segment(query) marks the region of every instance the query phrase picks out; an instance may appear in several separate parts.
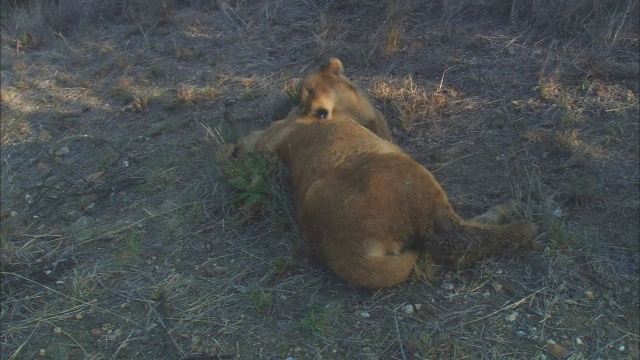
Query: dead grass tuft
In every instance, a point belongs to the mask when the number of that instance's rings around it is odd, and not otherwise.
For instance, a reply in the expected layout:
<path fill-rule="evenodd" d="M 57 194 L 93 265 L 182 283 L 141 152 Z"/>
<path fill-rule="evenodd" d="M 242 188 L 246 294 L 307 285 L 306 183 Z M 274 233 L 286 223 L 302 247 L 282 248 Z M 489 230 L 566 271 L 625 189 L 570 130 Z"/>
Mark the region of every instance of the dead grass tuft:
<path fill-rule="evenodd" d="M 372 89 L 373 96 L 383 102 L 393 104 L 397 113 L 402 126 L 407 131 L 412 129 L 415 124 L 441 118 L 449 114 L 450 106 L 454 100 L 460 96 L 455 90 L 444 87 L 438 87 L 437 90 L 428 90 L 421 86 L 415 83 L 411 75 L 404 79 L 379 79 L 374 82 Z"/>

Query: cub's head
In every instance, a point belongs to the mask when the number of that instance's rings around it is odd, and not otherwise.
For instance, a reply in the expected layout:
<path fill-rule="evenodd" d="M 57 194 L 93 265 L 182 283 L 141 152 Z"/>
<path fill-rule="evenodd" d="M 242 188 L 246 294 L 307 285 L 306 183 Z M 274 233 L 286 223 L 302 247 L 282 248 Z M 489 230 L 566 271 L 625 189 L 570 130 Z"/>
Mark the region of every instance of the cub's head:
<path fill-rule="evenodd" d="M 353 86 L 346 78 L 343 74 L 343 66 L 340 60 L 336 58 L 331 58 L 328 63 L 322 66 L 318 72 L 307 75 L 301 85 L 299 95 L 303 114 L 315 117 L 321 119 L 331 119 L 333 112 L 347 96 L 346 91 L 355 93 Z"/>

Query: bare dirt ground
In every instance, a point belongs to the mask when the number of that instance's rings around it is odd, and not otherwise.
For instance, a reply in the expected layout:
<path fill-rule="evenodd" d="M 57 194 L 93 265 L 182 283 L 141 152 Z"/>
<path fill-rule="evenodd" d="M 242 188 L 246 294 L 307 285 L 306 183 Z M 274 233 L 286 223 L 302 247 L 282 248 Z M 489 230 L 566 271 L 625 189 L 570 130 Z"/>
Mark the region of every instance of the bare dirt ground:
<path fill-rule="evenodd" d="M 639 61 L 637 33 L 610 32 L 607 46 L 569 36 L 557 36 L 524 26 L 484 5 L 453 7 L 454 2 L 336 1 L 270 1 L 264 0 L 177 6 L 147 1 L 145 7 L 123 9 L 122 16 L 85 25 L 81 31 L 49 31 L 50 37 L 3 28 L 1 47 L 2 191 L 1 258 L 2 262 L 1 355 L 3 359 L 465 359 L 637 359 L 639 355 Z M 304 73 L 314 71 L 332 55 L 343 60 L 346 75 L 363 87 L 384 113 L 400 146 L 435 174 L 459 212 L 468 217 L 516 197 L 527 204 L 526 216 L 540 225 L 539 250 L 514 258 L 489 259 L 462 271 L 444 269 L 424 261 L 410 280 L 397 287 L 372 292 L 353 288 L 296 250 L 300 239 L 285 168 L 272 159 L 248 165 L 268 175 L 268 184 L 254 195 L 255 205 L 239 207 L 239 190 L 228 181 L 241 165 L 221 162 L 215 156 L 221 145 L 284 116 L 293 105 L 290 93 Z M 637 0 L 626 11 L 637 11 Z"/>

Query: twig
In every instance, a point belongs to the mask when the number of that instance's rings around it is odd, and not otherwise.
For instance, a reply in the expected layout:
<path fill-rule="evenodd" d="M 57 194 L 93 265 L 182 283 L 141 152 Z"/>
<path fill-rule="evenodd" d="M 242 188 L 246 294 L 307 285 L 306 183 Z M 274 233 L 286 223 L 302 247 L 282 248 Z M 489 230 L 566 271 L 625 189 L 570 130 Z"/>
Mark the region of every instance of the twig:
<path fill-rule="evenodd" d="M 510 305 L 508 305 L 485 316 L 466 322 L 465 325 L 466 325 L 485 319 L 494 315 L 504 310 L 511 309 L 513 309 L 517 307 L 523 303 L 528 299 L 534 296 L 542 291 L 548 287 L 546 286 L 545 286 L 522 299 Z"/>
<path fill-rule="evenodd" d="M 476 152 L 474 153 L 468 154 L 452 160 L 444 164 L 440 167 L 437 169 L 431 171 L 431 173 L 434 173 L 455 162 L 462 159 L 479 154 L 481 152 Z"/>
<path fill-rule="evenodd" d="M 403 343 L 401 337 L 397 320 L 397 316 L 395 312 L 394 313 L 394 318 L 396 330 L 396 332 L 398 339 L 402 356 L 403 359 L 406 360 L 406 355 L 404 351 Z"/>

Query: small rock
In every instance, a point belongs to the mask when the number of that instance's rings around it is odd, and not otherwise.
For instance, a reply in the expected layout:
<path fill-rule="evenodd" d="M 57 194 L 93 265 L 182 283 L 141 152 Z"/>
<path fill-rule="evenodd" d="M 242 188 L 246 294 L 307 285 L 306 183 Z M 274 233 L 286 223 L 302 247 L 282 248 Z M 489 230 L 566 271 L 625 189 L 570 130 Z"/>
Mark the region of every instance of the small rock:
<path fill-rule="evenodd" d="M 584 346 L 584 342 L 581 338 L 577 337 L 579 338 L 576 338 L 576 344 L 579 346 Z"/>
<path fill-rule="evenodd" d="M 28 194 L 26 194 L 25 197 L 26 202 L 29 204 L 33 204 L 34 201 L 32 195 Z"/>
<path fill-rule="evenodd" d="M 558 344 L 552 343 L 547 343 L 546 347 L 550 354 L 555 357 L 561 359 L 567 356 L 567 350 L 562 346 Z"/>
<path fill-rule="evenodd" d="M 625 350 L 625 346 L 624 345 L 620 345 L 617 349 L 618 351 L 623 352 Z"/>
<path fill-rule="evenodd" d="M 411 314 L 415 311 L 414 307 L 410 304 L 402 306 L 401 310 L 405 313 L 407 314 Z"/>
<path fill-rule="evenodd" d="M 589 290 L 585 290 L 584 293 L 585 298 L 590 299 L 588 300 L 594 299 L 595 296 L 593 292 Z"/>
<path fill-rule="evenodd" d="M 520 330 L 518 330 L 517 333 L 519 336 L 525 336 L 526 334 L 524 331 Z"/>
<path fill-rule="evenodd" d="M 125 160 L 124 162 L 123 160 L 123 166 L 125 167 L 129 167 L 130 165 L 130 163 L 129 162 Z"/>
<path fill-rule="evenodd" d="M 62 329 L 59 327 L 55 327 L 53 333 L 54 331 L 54 334 L 58 335 L 62 333 Z"/>
<path fill-rule="evenodd" d="M 362 348 L 362 352 L 365 353 L 369 353 L 371 352 L 371 348 L 367 347 L 363 347 L 365 348 Z"/>
<path fill-rule="evenodd" d="M 15 211 L 11 211 L 10 214 L 11 217 L 15 217 L 19 214 Z"/>
<path fill-rule="evenodd" d="M 491 285 L 493 289 L 496 293 L 498 293 L 502 291 L 504 287 L 504 285 L 496 282 L 493 282 Z"/>
<path fill-rule="evenodd" d="M 516 312 L 513 312 L 505 316 L 505 321 L 510 322 L 511 322 L 515 321 L 518 315 Z"/>
<path fill-rule="evenodd" d="M 369 312 L 365 311 L 361 311 L 360 314 L 361 317 L 364 318 L 369 318 L 371 316 Z"/>
<path fill-rule="evenodd" d="M 83 318 L 83 314 L 81 313 L 79 313 L 75 316 L 76 320 L 82 320 Z"/>
<path fill-rule="evenodd" d="M 55 151 L 54 155 L 57 156 L 62 156 L 67 155 L 70 151 L 70 149 L 66 146 L 65 146 Z"/>
<path fill-rule="evenodd" d="M 38 354 L 40 357 L 44 357 L 47 356 L 47 352 L 46 349 L 40 349 L 38 353 Z"/>

